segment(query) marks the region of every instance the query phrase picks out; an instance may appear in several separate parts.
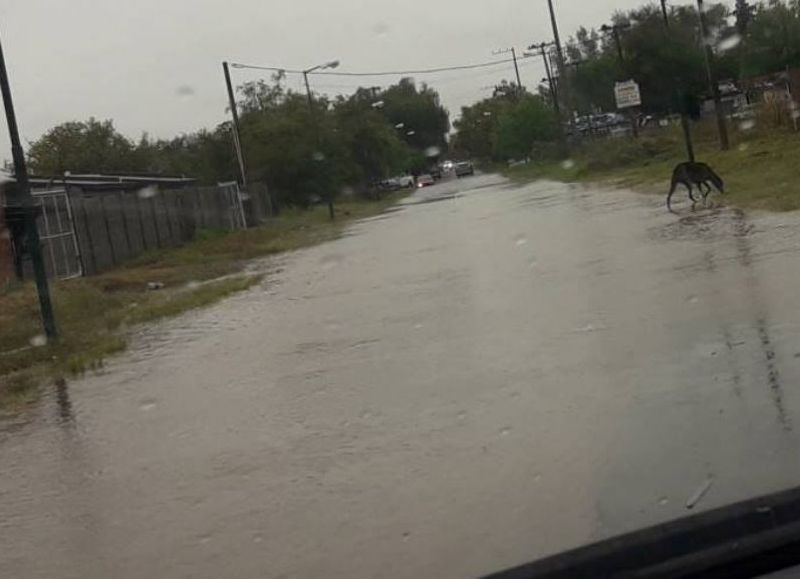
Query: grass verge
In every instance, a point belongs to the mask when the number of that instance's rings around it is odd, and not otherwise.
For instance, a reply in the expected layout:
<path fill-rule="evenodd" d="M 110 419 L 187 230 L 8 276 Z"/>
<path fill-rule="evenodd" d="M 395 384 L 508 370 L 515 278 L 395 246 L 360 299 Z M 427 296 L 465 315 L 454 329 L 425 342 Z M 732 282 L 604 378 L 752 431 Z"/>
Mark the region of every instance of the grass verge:
<path fill-rule="evenodd" d="M 289 251 L 335 239 L 349 222 L 378 214 L 397 202 L 405 194 L 399 193 L 377 201 L 354 200 L 337 203 L 337 221 L 330 222 L 325 206 L 307 210 L 288 210 L 265 226 L 238 232 L 202 231 L 196 241 L 179 248 L 148 253 L 112 271 L 97 276 L 51 283 L 51 291 L 61 338 L 47 345 L 42 335 L 35 289 L 31 283 L 11 285 L 0 290 L 0 412 L 12 412 L 36 400 L 40 391 L 38 386 L 47 382 L 101 368 L 107 358 L 124 350 L 127 344 L 127 330 L 132 326 L 179 314 L 188 310 L 212 304 L 234 293 L 247 289 L 260 281 L 260 276 L 241 275 L 244 265 L 250 259 Z M 155 291 L 147 290 L 150 282 L 161 282 L 165 288 Z"/>
<path fill-rule="evenodd" d="M 725 203 L 740 207 L 776 211 L 788 211 L 800 209 L 800 191 L 795 181 L 796 168 L 800 162 L 800 134 L 781 128 L 750 128 L 749 124 L 746 131 L 736 124 L 731 124 L 731 150 L 723 152 L 719 149 L 715 126 L 702 122 L 694 127 L 696 159 L 710 164 L 724 179 L 727 193 L 721 200 Z M 645 192 L 666 195 L 673 167 L 686 158 L 682 137 L 677 126 L 646 133 L 637 140 L 626 138 L 597 140 L 577 148 L 569 160 L 534 163 L 502 170 L 504 174 L 514 180 L 524 181 L 545 178 L 566 181 L 604 181 Z M 675 197 L 686 195 L 680 190 Z"/>

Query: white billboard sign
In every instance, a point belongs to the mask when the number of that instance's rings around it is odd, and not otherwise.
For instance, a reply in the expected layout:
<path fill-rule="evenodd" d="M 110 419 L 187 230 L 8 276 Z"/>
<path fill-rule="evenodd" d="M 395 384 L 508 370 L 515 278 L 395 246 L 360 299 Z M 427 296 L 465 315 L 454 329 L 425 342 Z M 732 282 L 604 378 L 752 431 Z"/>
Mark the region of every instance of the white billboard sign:
<path fill-rule="evenodd" d="M 615 83 L 615 94 L 617 106 L 620 109 L 638 106 L 642 104 L 639 84 L 632 80 Z"/>

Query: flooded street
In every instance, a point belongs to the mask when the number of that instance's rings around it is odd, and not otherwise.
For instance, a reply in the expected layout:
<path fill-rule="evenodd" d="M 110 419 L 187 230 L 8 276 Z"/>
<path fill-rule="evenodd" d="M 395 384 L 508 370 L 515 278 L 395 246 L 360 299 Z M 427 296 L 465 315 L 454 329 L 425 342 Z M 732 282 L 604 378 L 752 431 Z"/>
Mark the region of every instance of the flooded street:
<path fill-rule="evenodd" d="M 420 190 L 397 210 L 352 226 L 342 239 L 268 262 L 271 273 L 261 286 L 214 306 L 145 330 L 104 372 L 54 389 L 30 415 L 0 423 L 0 566 L 3 577 L 194 577 L 473 577 L 617 534 L 800 484 L 800 217 L 674 206 L 678 214 L 667 214 L 662 198 L 550 182 L 514 186 L 495 176 L 480 176 Z"/>

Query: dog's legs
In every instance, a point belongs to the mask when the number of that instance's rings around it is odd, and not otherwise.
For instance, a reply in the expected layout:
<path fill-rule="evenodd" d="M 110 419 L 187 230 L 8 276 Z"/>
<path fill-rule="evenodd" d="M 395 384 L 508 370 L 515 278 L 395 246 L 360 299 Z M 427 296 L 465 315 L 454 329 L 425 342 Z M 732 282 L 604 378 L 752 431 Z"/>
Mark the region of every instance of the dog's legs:
<path fill-rule="evenodd" d="M 696 204 L 697 200 L 694 196 L 693 188 L 691 184 L 692 183 L 686 182 L 685 184 L 687 188 L 689 197 L 692 202 Z"/>

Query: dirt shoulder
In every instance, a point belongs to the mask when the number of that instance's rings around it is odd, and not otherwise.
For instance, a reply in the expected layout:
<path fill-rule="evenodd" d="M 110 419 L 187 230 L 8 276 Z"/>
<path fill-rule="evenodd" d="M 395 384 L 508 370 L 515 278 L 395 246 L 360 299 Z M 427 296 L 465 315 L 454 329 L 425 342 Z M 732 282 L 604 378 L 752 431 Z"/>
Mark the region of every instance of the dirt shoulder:
<path fill-rule="evenodd" d="M 102 367 L 106 358 L 126 349 L 130 327 L 209 305 L 260 282 L 262 276 L 246 272 L 247 260 L 291 251 L 337 238 L 349 223 L 378 214 L 398 202 L 406 193 L 396 193 L 377 201 L 352 200 L 337 203 L 337 220 L 329 221 L 326 206 L 305 211 L 288 210 L 262 227 L 237 232 L 201 231 L 196 241 L 179 248 L 148 253 L 118 268 L 101 275 L 51 283 L 51 290 L 61 338 L 50 344 L 43 338 L 35 289 L 32 283 L 15 284 L 0 290 L 0 413 L 13 412 L 37 399 L 42 385 Z"/>

